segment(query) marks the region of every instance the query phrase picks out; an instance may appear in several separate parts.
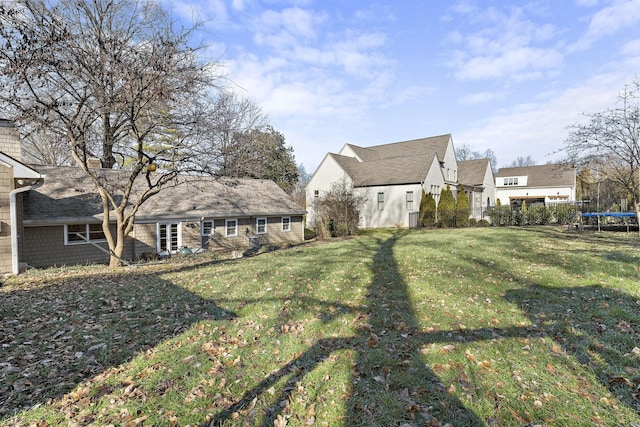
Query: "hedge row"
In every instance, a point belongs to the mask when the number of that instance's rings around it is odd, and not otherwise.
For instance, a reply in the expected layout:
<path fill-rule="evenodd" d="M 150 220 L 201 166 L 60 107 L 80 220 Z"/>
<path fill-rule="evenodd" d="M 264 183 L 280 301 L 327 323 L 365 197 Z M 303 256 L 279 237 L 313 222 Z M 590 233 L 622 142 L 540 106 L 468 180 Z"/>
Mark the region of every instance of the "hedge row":
<path fill-rule="evenodd" d="M 566 204 L 564 205 L 560 204 L 555 206 L 535 206 L 527 207 L 524 205 L 519 209 L 514 209 L 510 206 L 495 206 L 488 208 L 488 213 L 491 220 L 491 224 L 495 226 L 506 226 L 539 225 L 554 224 L 565 225 L 571 223 L 578 211 L 575 206 Z"/>

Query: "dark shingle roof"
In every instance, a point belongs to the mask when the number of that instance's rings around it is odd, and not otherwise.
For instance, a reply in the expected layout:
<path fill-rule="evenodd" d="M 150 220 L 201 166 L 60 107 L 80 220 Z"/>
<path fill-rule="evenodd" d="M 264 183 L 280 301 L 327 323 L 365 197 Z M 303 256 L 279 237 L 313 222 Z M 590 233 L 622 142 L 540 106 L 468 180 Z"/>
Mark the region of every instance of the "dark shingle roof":
<path fill-rule="evenodd" d="M 439 159 L 443 159 L 446 151 L 447 146 L 451 138 L 450 134 L 443 135 L 393 143 L 367 147 L 368 150 L 376 152 L 380 159 L 388 159 L 402 157 L 408 157 L 420 155 L 432 156 L 437 155 Z"/>
<path fill-rule="evenodd" d="M 236 179 L 218 179 L 211 177 L 188 177 L 189 181 L 181 180 L 179 184 L 167 187 L 144 203 L 140 208 L 136 216 L 136 221 L 141 222 L 162 219 L 214 218 L 219 217 L 271 215 L 294 215 L 303 214 L 304 210 L 299 206 L 279 187 L 273 182 L 268 180 Z M 27 223 L 86 221 L 93 217 L 98 219 L 102 213 L 101 200 L 91 180 L 78 167 L 64 167 L 38 166 L 34 167 L 46 176 L 44 185 L 26 193 L 24 201 L 24 218 Z M 111 182 L 118 183 L 124 182 L 129 173 L 115 170 L 100 169 L 99 174 Z"/>
<path fill-rule="evenodd" d="M 468 186 L 477 186 L 483 184 L 487 168 L 490 168 L 490 163 L 489 159 L 477 159 L 475 160 L 458 161 L 458 182 L 463 185 Z"/>
<path fill-rule="evenodd" d="M 527 183 L 527 187 L 539 187 L 575 185 L 576 170 L 574 166 L 565 164 L 550 164 L 546 165 L 542 165 L 522 167 L 502 168 L 497 171 L 496 178 L 524 176 L 528 176 Z"/>
<path fill-rule="evenodd" d="M 439 136 L 367 147 L 361 147 L 349 144 L 348 145 L 362 161 L 346 156 L 330 154 L 353 180 L 356 187 L 382 185 L 392 185 L 416 183 L 422 183 L 434 158 L 443 159 L 451 136 L 448 134 Z"/>
<path fill-rule="evenodd" d="M 340 165 L 354 181 L 354 186 L 359 187 L 382 185 L 395 185 L 417 183 L 421 183 L 425 178 L 433 157 L 423 156 L 402 157 L 364 162 L 359 162 L 353 158 L 334 154 L 330 154 Z"/>

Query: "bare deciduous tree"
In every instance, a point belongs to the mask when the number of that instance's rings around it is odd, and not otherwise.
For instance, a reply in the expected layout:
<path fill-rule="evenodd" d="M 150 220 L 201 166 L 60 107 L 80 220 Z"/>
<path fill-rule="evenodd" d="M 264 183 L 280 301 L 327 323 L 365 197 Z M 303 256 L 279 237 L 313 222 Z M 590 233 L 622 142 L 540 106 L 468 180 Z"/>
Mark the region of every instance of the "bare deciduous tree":
<path fill-rule="evenodd" d="M 191 36 L 197 28 L 183 29 L 156 2 L 145 0 L 17 0 L 0 4 L 0 104 L 10 119 L 31 133 L 44 131 L 68 141 L 72 158 L 94 182 L 103 203 L 103 227 L 111 253 L 110 266 L 120 266 L 125 238 L 132 230 L 136 213 L 141 205 L 184 172 L 197 166 L 193 160 L 194 147 L 199 143 L 204 120 L 210 116 L 210 94 L 219 78 L 216 65 L 198 58 L 199 49 L 191 44 Z M 103 168 L 124 170 L 125 179 L 115 183 L 106 181 L 106 174 L 89 167 L 88 160 L 98 157 Z M 112 235 L 109 225 L 111 218 L 115 218 L 117 232 Z M 152 173 L 152 165 L 157 165 L 159 171 Z"/>
<path fill-rule="evenodd" d="M 43 127 L 30 133 L 25 134 L 22 145 L 23 155 L 27 162 L 42 165 L 69 166 L 73 161 L 69 141 L 62 136 L 56 134 Z"/>
<path fill-rule="evenodd" d="M 212 106 L 212 112 L 206 124 L 208 130 L 207 136 L 201 143 L 199 149 L 201 154 L 199 158 L 202 169 L 215 176 L 234 177 L 246 176 L 246 160 L 245 155 L 248 150 L 242 136 L 255 129 L 262 130 L 268 126 L 268 118 L 254 101 L 247 97 L 242 97 L 230 90 L 225 90 L 220 92 Z"/>
<path fill-rule="evenodd" d="M 640 221 L 640 80 L 636 79 L 630 85 L 625 87 L 619 95 L 617 106 L 600 113 L 583 114 L 589 119 L 587 123 L 574 124 L 569 126 L 570 132 L 566 141 L 565 149 L 570 159 L 579 167 L 588 166 L 602 179 L 606 179 L 619 183 L 628 193 L 634 204 L 637 217 Z"/>
<path fill-rule="evenodd" d="M 456 159 L 459 161 L 471 160 L 484 159 L 488 159 L 490 163 L 492 169 L 495 173 L 497 170 L 497 158 L 495 154 L 492 149 L 487 149 L 483 152 L 473 150 L 470 146 L 466 144 L 461 144 L 455 151 L 456 155 Z"/>
<path fill-rule="evenodd" d="M 519 156 L 514 160 L 510 163 L 508 167 L 522 167 L 535 166 L 536 162 L 534 161 L 530 155 L 529 155 L 525 157 Z"/>

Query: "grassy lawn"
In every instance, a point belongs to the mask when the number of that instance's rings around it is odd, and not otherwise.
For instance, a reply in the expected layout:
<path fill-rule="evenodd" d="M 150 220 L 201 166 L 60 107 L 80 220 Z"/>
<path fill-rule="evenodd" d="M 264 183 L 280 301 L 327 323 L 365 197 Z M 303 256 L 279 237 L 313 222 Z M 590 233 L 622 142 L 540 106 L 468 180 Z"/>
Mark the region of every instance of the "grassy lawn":
<path fill-rule="evenodd" d="M 579 233 L 557 228 L 476 228 L 459 230 L 390 230 L 368 233 L 353 239 L 281 250 L 241 260 L 216 261 L 203 255 L 168 263 L 111 271 L 98 267 L 41 270 L 6 279 L 0 290 L 0 425 L 245 426 L 534 426 L 640 426 L 640 241 L 636 233 Z"/>

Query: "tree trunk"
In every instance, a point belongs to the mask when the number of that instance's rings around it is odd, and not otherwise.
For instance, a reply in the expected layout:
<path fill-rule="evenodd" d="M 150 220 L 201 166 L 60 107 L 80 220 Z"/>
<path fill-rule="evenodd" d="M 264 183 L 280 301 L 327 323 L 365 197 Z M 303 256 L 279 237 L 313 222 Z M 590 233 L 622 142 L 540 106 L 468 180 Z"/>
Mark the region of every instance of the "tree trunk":
<path fill-rule="evenodd" d="M 113 247 L 110 247 L 111 252 L 109 264 L 109 268 L 118 268 L 124 265 L 123 259 L 125 243 L 125 235 L 124 231 L 125 225 L 122 216 L 123 216 L 121 212 L 117 212 L 115 244 Z"/>

